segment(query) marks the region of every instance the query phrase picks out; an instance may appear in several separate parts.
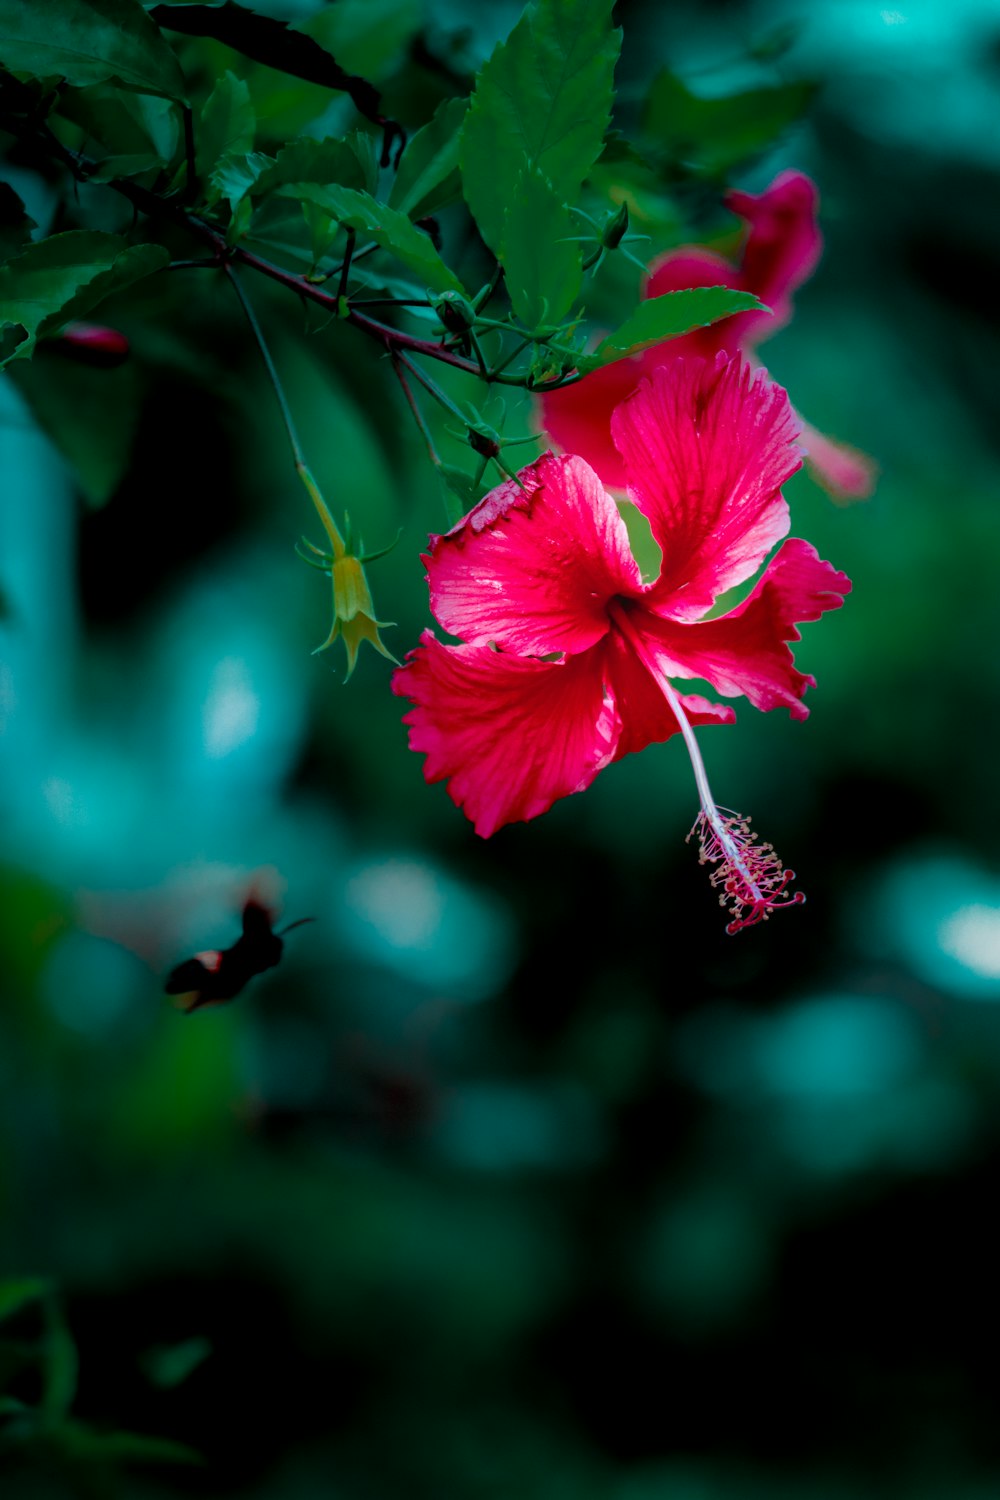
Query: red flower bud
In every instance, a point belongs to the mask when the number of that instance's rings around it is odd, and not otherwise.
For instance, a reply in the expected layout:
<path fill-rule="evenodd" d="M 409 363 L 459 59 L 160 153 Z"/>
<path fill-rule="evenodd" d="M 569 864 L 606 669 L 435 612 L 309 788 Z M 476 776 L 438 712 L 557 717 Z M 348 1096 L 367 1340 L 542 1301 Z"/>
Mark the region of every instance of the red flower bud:
<path fill-rule="evenodd" d="M 77 322 L 68 324 L 64 330 L 49 342 L 49 347 L 63 355 L 76 361 L 97 368 L 116 368 L 129 357 L 130 347 L 128 339 L 120 331 L 106 326 Z"/>

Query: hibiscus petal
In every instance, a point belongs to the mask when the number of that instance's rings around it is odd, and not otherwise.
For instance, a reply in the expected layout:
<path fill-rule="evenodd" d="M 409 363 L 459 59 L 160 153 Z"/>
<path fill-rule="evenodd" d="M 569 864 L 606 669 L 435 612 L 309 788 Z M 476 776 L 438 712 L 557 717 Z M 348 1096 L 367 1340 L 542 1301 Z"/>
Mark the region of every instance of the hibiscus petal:
<path fill-rule="evenodd" d="M 784 543 L 747 599 L 727 615 L 694 624 L 682 624 L 637 612 L 631 617 L 669 677 L 702 678 L 725 696 L 743 695 L 762 711 L 787 705 L 793 719 L 806 719 L 809 711 L 801 701 L 807 687 L 816 686 L 814 677 L 797 672 L 787 642 L 801 639 L 795 624 L 816 620 L 824 611 L 839 608 L 852 587 L 848 578 L 819 556 L 811 545 L 797 538 Z"/>
<path fill-rule="evenodd" d="M 473 646 L 495 642 L 516 654 L 538 656 L 561 651 L 577 653 L 593 645 L 610 629 L 606 603 L 618 594 L 635 595 L 642 591 L 641 577 L 629 547 L 627 531 L 616 506 L 593 471 L 581 458 L 546 455 L 520 474 L 524 489 L 511 481 L 497 488 L 448 535 L 434 538 L 426 561 L 432 611 L 444 628 Z"/>
<path fill-rule="evenodd" d="M 808 423 L 804 423 L 801 438 L 807 469 L 832 498 L 844 502 L 866 499 L 873 493 L 878 476 L 878 466 L 872 459 L 857 449 L 837 442 L 821 433 Z"/>
<path fill-rule="evenodd" d="M 726 204 L 749 223 L 749 233 L 742 254 L 742 286 L 768 305 L 773 315 L 754 326 L 752 342 L 768 337 L 786 324 L 792 313 L 791 293 L 809 278 L 818 263 L 822 250 L 822 238 L 817 224 L 818 192 L 814 183 L 801 172 L 787 171 L 778 175 L 761 195 L 732 190 L 726 197 Z"/>
<path fill-rule="evenodd" d="M 679 725 L 663 693 L 628 642 L 615 630 L 602 645 L 605 675 L 622 726 L 614 759 L 641 750 L 650 743 L 665 741 L 679 731 Z M 698 695 L 678 696 L 692 724 L 730 723 L 735 720 L 735 712 L 730 706 L 714 703 Z"/>
<path fill-rule="evenodd" d="M 427 755 L 423 774 L 429 783 L 448 779 L 448 794 L 474 824 L 477 833 L 486 838 L 507 823 L 529 820 L 548 810 L 557 799 L 585 789 L 613 756 L 620 726 L 612 704 L 605 698 L 599 649 L 549 664 L 480 647 L 443 645 L 427 630 L 422 641 L 392 678 L 392 691 L 417 705 L 403 719 L 410 727 L 409 748 Z"/>
<path fill-rule="evenodd" d="M 788 508 L 779 487 L 802 465 L 794 443 L 799 427 L 785 392 L 761 371 L 754 373 L 746 360 L 718 355 L 712 364 L 689 356 L 655 371 L 615 413 L 611 428 L 629 474 L 629 494 L 646 516 L 663 554 L 663 568 L 646 603 L 668 618 L 699 619 L 723 591 L 751 577 L 771 547 L 788 532 Z"/>
<path fill-rule="evenodd" d="M 580 455 L 597 473 L 605 485 L 624 490 L 626 479 L 623 461 L 611 438 L 611 418 L 615 407 L 635 390 L 644 370 L 644 363 L 634 358 L 621 360 L 591 372 L 581 382 L 541 396 L 539 404 L 541 423 L 549 439 L 565 452 Z"/>

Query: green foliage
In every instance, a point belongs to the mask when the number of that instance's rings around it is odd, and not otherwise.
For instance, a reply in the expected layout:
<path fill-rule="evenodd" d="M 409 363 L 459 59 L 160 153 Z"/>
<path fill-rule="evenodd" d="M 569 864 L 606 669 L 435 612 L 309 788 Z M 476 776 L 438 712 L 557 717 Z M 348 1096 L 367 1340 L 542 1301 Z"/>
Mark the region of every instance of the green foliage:
<path fill-rule="evenodd" d="M 580 356 L 576 363 L 581 372 L 609 364 L 696 328 L 706 326 L 739 312 L 762 310 L 763 304 L 754 296 L 725 287 L 703 287 L 671 292 L 642 301 L 623 324 L 613 334 L 606 336 L 591 354 Z"/>
<path fill-rule="evenodd" d="M 69 231 L 33 244 L 0 269 L 0 325 L 9 325 L 13 346 L 5 352 L 2 363 L 31 354 L 37 338 L 51 332 L 95 309 L 107 297 L 162 268 L 170 258 L 162 247 L 150 244 L 128 246 L 122 237 L 95 231 Z"/>
<path fill-rule="evenodd" d="M 478 76 L 462 133 L 460 156 L 466 199 L 485 243 L 498 254 L 503 241 L 505 216 L 524 168 L 537 168 L 550 182 L 560 203 L 574 202 L 591 166 L 601 153 L 613 96 L 613 75 L 620 44 L 620 33 L 611 28 L 611 0 L 539 0 L 526 10 L 505 43 L 499 44 Z"/>
<path fill-rule="evenodd" d="M 582 282 L 582 258 L 571 217 L 540 167 L 526 165 L 517 177 L 505 218 L 499 256 L 505 270 L 507 288 L 515 314 L 530 330 L 543 325 L 557 326 L 575 304 Z"/>
<path fill-rule="evenodd" d="M 279 196 L 292 197 L 320 209 L 333 223 L 364 233 L 403 262 L 432 291 L 462 291 L 462 285 L 455 273 L 448 268 L 428 235 L 416 227 L 405 214 L 381 204 L 368 193 L 334 184 L 327 185 L 306 182 L 284 185 L 278 189 Z"/>
<path fill-rule="evenodd" d="M 0 263 L 19 253 L 30 239 L 32 229 L 36 227 L 33 220 L 28 216 L 20 199 L 8 184 L 0 181 Z"/>
<path fill-rule="evenodd" d="M 18 361 L 10 371 L 40 427 L 50 436 L 72 468 L 81 493 L 89 505 L 101 506 L 113 495 L 127 472 L 140 409 L 141 386 L 133 368 L 127 363 L 120 368 L 97 372 L 67 359 L 53 349 L 38 359 Z"/>
<path fill-rule="evenodd" d="M 432 214 L 460 197 L 459 138 L 468 107 L 468 100 L 456 98 L 443 101 L 428 124 L 421 128 L 407 143 L 389 197 L 389 205 L 415 219 Z"/>
<path fill-rule="evenodd" d="M 647 97 L 643 122 L 646 134 L 665 159 L 680 162 L 715 176 L 721 176 L 767 147 L 804 114 L 815 91 L 813 84 L 799 82 L 771 87 L 758 88 L 723 97 L 707 98 L 694 93 L 666 68 L 657 75 Z"/>
<path fill-rule="evenodd" d="M 124 87 L 176 99 L 185 99 L 184 78 L 174 53 L 137 0 L 48 0 L 43 4 L 26 3 L 22 0 L 0 0 L 0 63 L 13 72 L 41 78 L 60 77 L 75 85 L 97 84 L 113 78 Z"/>
<path fill-rule="evenodd" d="M 254 146 L 256 119 L 248 85 L 228 71 L 218 80 L 201 113 L 196 162 L 199 177 L 206 179 L 209 187 L 207 201 L 211 204 L 224 194 L 228 197 L 243 195 L 236 190 L 230 171 L 235 164 L 244 162 Z"/>
<path fill-rule="evenodd" d="M 293 183 L 310 183 L 322 186 L 337 185 L 373 194 L 377 186 L 378 170 L 371 136 L 355 130 L 346 138 L 329 137 L 321 140 L 301 137 L 283 148 L 258 176 L 255 186 L 255 196 L 262 196 Z"/>

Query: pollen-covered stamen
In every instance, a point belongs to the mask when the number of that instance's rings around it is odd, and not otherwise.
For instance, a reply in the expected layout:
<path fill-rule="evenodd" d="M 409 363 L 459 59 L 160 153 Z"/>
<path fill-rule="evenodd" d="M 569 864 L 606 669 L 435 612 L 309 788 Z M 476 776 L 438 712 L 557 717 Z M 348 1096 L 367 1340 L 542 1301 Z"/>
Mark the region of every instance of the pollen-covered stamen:
<path fill-rule="evenodd" d="M 772 909 L 804 903 L 806 897 L 801 892 L 784 897 L 795 872 L 783 869 L 771 844 L 759 844 L 747 817 L 719 808 L 713 797 L 694 731 L 675 690 L 639 632 L 635 629 L 623 604 L 615 600 L 609 607 L 609 614 L 660 689 L 676 719 L 690 758 L 702 809 L 688 839 L 697 831 L 700 843 L 699 863 L 719 865 L 710 876 L 711 883 L 720 893 L 720 903 L 732 917 L 725 931 L 730 935 L 766 919 Z"/>
<path fill-rule="evenodd" d="M 771 844 L 760 844 L 747 816 L 716 807 L 717 824 L 703 809 L 687 837 L 688 841 L 697 834 L 699 841 L 699 863 L 717 865 L 710 875 L 710 883 L 719 893 L 719 901 L 731 919 L 725 931 L 731 935 L 768 918 L 772 910 L 805 903 L 805 896 L 802 892 L 790 893 L 787 888 L 795 877 L 794 871 L 785 869 Z"/>

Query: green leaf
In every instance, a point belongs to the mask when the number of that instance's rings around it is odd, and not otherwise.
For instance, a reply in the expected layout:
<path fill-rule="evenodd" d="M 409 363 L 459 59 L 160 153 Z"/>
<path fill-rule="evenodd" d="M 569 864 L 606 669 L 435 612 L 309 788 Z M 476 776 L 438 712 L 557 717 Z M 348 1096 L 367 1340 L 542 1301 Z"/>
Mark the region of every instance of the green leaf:
<path fill-rule="evenodd" d="M 126 1464 L 133 1462 L 195 1464 L 203 1463 L 201 1455 L 186 1445 L 168 1440 L 125 1431 L 99 1432 L 82 1423 L 72 1422 L 63 1425 L 57 1430 L 62 1450 L 74 1459 L 86 1462 Z"/>
<path fill-rule="evenodd" d="M 28 1304 L 42 1300 L 48 1295 L 50 1288 L 49 1282 L 41 1278 L 17 1278 L 0 1282 L 0 1321 L 9 1317 Z"/>
<path fill-rule="evenodd" d="M 622 35 L 610 25 L 612 0 L 539 0 L 523 14 L 505 43 L 499 44 L 481 71 L 462 132 L 460 156 L 466 199 L 486 244 L 497 253 L 502 242 L 504 214 L 525 161 L 548 177 L 560 202 L 573 204 L 591 166 L 601 154 L 613 96 L 613 73 Z"/>
<path fill-rule="evenodd" d="M 234 160 L 245 158 L 253 148 L 256 125 L 255 114 L 247 83 L 230 72 L 226 72 L 217 82 L 201 113 L 200 128 L 198 133 L 196 162 L 198 175 L 208 186 L 207 200 L 214 203 L 222 194 L 220 177 Z"/>
<path fill-rule="evenodd" d="M 90 85 L 115 77 L 125 87 L 182 100 L 186 97 L 184 78 L 174 54 L 138 0 L 43 0 L 0 0 L 0 63 L 11 71 L 39 77 L 61 76 L 72 85 Z"/>
<path fill-rule="evenodd" d="M 171 1389 L 183 1383 L 212 1353 L 212 1346 L 209 1340 L 202 1335 L 167 1346 L 156 1346 L 148 1350 L 141 1360 L 142 1368 L 151 1383 L 163 1389 Z"/>
<path fill-rule="evenodd" d="M 573 305 L 579 293 L 582 277 L 582 258 L 579 244 L 574 242 L 575 228 L 571 216 L 554 192 L 552 185 L 538 167 L 526 167 L 516 180 L 506 216 L 499 258 L 504 266 L 507 289 L 515 312 L 528 329 L 558 324 Z"/>
<path fill-rule="evenodd" d="M 337 0 L 336 4 L 327 5 L 314 17 L 294 28 L 312 37 L 333 55 L 342 69 L 364 79 L 379 78 L 388 74 L 424 21 L 419 0 Z"/>
<path fill-rule="evenodd" d="M 461 182 L 459 168 L 459 135 L 468 107 L 468 101 L 459 97 L 443 101 L 430 121 L 407 142 L 389 198 L 390 205 L 413 218 L 420 218 L 435 212 L 461 195 Z"/>
<path fill-rule="evenodd" d="M 699 327 L 704 327 L 738 312 L 767 310 L 764 304 L 752 295 L 721 286 L 674 291 L 641 302 L 621 327 L 603 340 L 591 354 L 578 356 L 575 367 L 584 372 L 609 364 Z"/>
<path fill-rule="evenodd" d="M 262 175 L 274 163 L 265 153 L 254 152 L 245 155 L 230 157 L 216 169 L 214 177 L 219 194 L 228 201 L 234 215 L 248 193 L 252 191 Z"/>
<path fill-rule="evenodd" d="M 36 227 L 34 222 L 27 214 L 19 197 L 7 183 L 0 182 L 0 261 L 4 261 L 19 253 L 30 240 L 31 230 Z"/>
<path fill-rule="evenodd" d="M 61 1309 L 51 1294 L 45 1301 L 46 1321 L 43 1385 L 41 1407 L 48 1418 L 63 1418 L 68 1414 L 76 1395 L 78 1372 L 78 1356 L 75 1343 L 66 1324 Z"/>
<path fill-rule="evenodd" d="M 317 206 L 340 224 L 365 233 L 409 267 L 425 286 L 434 291 L 464 290 L 460 281 L 442 260 L 428 235 L 414 226 L 407 216 L 378 202 L 367 193 L 334 185 L 323 186 L 307 182 L 287 185 L 279 189 L 279 195 L 294 197 Z"/>
<path fill-rule="evenodd" d="M 37 337 L 52 332 L 69 321 L 83 316 L 111 294 L 165 266 L 170 259 L 165 248 L 147 243 L 129 247 L 122 237 L 95 231 L 70 231 L 30 245 L 23 253 L 0 267 L 0 325 L 11 325 L 5 331 L 1 365 L 13 358 L 30 357 Z"/>
<path fill-rule="evenodd" d="M 63 90 L 58 103 L 58 114 L 81 127 L 88 137 L 88 154 L 102 156 L 102 168 L 107 164 L 104 153 L 108 159 L 145 155 L 156 164 L 170 165 L 179 147 L 178 113 L 173 103 L 165 98 L 125 91 L 111 83 L 81 89 Z M 96 152 L 90 142 L 100 143 L 100 149 Z"/>
<path fill-rule="evenodd" d="M 671 162 L 685 161 L 713 175 L 725 175 L 731 168 L 769 146 L 805 111 L 816 90 L 814 84 L 801 82 L 762 88 L 720 98 L 704 98 L 691 92 L 683 82 L 666 69 L 657 74 L 647 97 L 643 120 L 645 133 Z"/>
<path fill-rule="evenodd" d="M 290 183 L 309 182 L 325 186 L 335 184 L 372 193 L 377 182 L 378 172 L 372 138 L 363 132 L 353 132 L 346 138 L 329 137 L 320 141 L 304 137 L 292 142 L 280 151 L 276 158 L 258 178 L 255 188 L 255 196 L 270 193 Z"/>
<path fill-rule="evenodd" d="M 37 423 L 49 436 L 73 470 L 82 495 L 91 506 L 102 506 L 115 493 L 128 468 L 139 414 L 141 393 L 134 369 L 126 367 L 98 372 L 60 357 L 58 353 L 45 347 L 45 357 L 17 363 L 10 373 L 27 401 Z"/>

